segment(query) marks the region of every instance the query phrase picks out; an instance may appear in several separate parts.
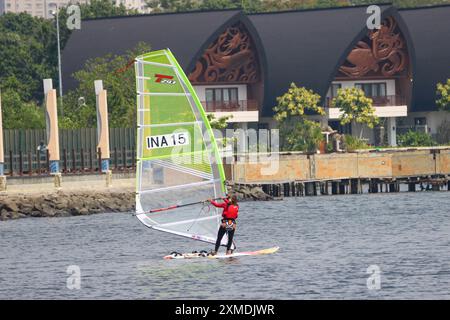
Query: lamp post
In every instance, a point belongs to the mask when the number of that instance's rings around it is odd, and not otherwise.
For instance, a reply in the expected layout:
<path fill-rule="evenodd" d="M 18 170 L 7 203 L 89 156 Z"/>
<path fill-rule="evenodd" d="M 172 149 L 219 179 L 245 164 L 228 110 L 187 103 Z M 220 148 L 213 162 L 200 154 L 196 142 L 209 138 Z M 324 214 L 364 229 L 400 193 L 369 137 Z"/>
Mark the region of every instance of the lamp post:
<path fill-rule="evenodd" d="M 58 60 L 58 65 L 59 83 L 59 87 L 60 103 L 61 107 L 60 108 L 61 112 L 61 116 L 64 116 L 63 105 L 63 97 L 62 82 L 61 61 L 60 37 L 59 18 L 59 9 L 57 3 L 56 6 L 56 11 L 52 10 L 51 14 L 56 18 L 57 38 L 57 42 Z"/>

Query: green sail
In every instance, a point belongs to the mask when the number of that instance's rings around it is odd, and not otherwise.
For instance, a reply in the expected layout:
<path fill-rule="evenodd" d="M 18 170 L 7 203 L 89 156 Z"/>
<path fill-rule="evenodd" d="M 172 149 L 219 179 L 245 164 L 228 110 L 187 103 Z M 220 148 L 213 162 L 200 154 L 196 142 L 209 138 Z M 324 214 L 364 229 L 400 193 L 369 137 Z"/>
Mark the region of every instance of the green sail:
<path fill-rule="evenodd" d="M 214 242 L 220 221 L 220 213 L 214 207 L 206 207 L 202 204 L 183 206 L 213 198 L 223 197 L 226 191 L 224 170 L 213 133 L 203 108 L 192 86 L 169 49 L 151 52 L 138 57 L 135 64 L 137 95 L 137 162 L 136 185 L 136 215 L 141 222 L 151 228 L 207 242 Z M 172 210 L 157 210 L 173 206 Z"/>

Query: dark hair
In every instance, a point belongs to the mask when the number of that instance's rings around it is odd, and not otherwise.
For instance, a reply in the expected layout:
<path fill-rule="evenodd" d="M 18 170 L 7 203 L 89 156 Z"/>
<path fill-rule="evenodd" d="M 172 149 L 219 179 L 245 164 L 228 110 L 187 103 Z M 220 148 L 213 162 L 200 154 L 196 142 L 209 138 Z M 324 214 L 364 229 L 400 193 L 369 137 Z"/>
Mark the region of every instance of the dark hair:
<path fill-rule="evenodd" d="M 237 203 L 237 196 L 236 195 L 232 195 L 231 198 L 231 203 L 234 205 L 238 204 Z"/>

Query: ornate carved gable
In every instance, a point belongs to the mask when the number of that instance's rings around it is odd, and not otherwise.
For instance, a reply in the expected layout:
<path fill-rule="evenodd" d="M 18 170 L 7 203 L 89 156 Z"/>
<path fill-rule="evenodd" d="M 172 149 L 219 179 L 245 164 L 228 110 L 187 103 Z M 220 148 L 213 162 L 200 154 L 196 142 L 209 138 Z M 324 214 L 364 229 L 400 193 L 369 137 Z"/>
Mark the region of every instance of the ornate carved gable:
<path fill-rule="evenodd" d="M 406 43 L 394 19 L 391 16 L 383 21 L 381 29 L 377 30 L 370 30 L 366 37 L 357 43 L 354 49 L 351 51 L 343 65 L 339 68 L 339 72 L 338 76 L 347 76 L 351 78 L 369 76 L 387 76 L 401 75 L 407 70 L 408 64 L 408 57 Z"/>
<path fill-rule="evenodd" d="M 197 62 L 195 68 L 190 74 L 188 78 L 193 83 L 228 82 L 253 83 L 259 81 L 259 70 L 255 47 L 250 36 L 242 23 L 237 23 L 224 31 L 208 48 L 203 55 Z"/>

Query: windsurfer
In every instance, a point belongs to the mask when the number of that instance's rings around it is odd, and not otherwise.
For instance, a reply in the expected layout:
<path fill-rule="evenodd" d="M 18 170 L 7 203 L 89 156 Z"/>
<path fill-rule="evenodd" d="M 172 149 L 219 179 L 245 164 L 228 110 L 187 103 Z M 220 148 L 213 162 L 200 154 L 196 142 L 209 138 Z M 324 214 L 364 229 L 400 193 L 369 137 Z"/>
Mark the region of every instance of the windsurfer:
<path fill-rule="evenodd" d="M 228 255 L 232 253 L 231 246 L 232 248 L 233 239 L 236 228 L 236 220 L 238 216 L 239 207 L 237 201 L 237 197 L 234 195 L 227 195 L 227 197 L 223 198 L 223 202 L 219 203 L 213 200 L 209 200 L 212 205 L 219 208 L 223 208 L 222 218 L 222 222 L 219 228 L 216 242 L 215 249 L 212 253 L 214 256 L 217 252 L 220 246 L 223 236 L 227 233 L 228 235 L 227 250 L 226 254 Z"/>

